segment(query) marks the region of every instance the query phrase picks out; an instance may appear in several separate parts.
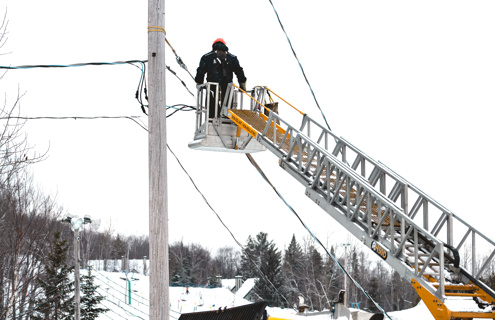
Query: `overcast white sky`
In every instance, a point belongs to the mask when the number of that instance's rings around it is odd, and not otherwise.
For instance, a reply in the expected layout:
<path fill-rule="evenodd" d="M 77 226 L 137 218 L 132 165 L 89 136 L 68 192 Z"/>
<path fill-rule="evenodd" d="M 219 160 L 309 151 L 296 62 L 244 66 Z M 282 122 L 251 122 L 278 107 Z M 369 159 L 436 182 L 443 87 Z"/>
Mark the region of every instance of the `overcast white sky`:
<path fill-rule="evenodd" d="M 314 91 L 332 129 L 375 159 L 383 162 L 445 206 L 488 235 L 493 234 L 494 213 L 491 195 L 495 194 L 493 160 L 493 109 L 495 105 L 495 3 L 491 1 L 311 1 L 273 0 Z M 104 227 L 110 224 L 119 233 L 147 234 L 148 228 L 148 133 L 129 120 L 32 120 L 26 126 L 29 142 L 41 153 L 49 148 L 48 159 L 32 168 L 37 184 L 48 193 L 56 195 L 59 203 L 70 213 L 102 218 Z M 8 10 L 9 36 L 0 65 L 53 64 L 147 59 L 147 1 L 90 0 L 82 2 L 55 0 L 5 0 L 0 8 Z M 201 56 L 209 50 L 214 39 L 222 37 L 243 66 L 248 80 L 246 86 L 266 85 L 297 107 L 324 123 L 268 0 L 242 1 L 182 1 L 166 1 L 166 36 L 194 75 Z M 167 141 L 210 202 L 242 244 L 249 236 L 264 231 L 283 248 L 294 232 L 300 241 L 307 233 L 249 163 L 245 156 L 190 150 L 186 144 L 193 139 L 194 117 L 193 112 L 181 112 L 167 120 Z M 27 116 L 98 116 L 143 115 L 134 96 L 140 74 L 138 68 L 125 65 L 58 69 L 10 70 L 0 85 L 9 102 L 13 102 L 18 88 L 23 93 L 21 114 Z M 173 157 L 168 155 L 170 241 L 198 242 L 211 249 L 235 243 L 197 193 Z M 337 243 L 345 241 L 337 224 L 304 196 L 304 188 L 277 166 L 277 158 L 268 152 L 253 155 L 281 193 L 322 240 Z M 167 75 L 167 104 L 195 104 L 194 100 L 173 76 Z M 176 63 L 172 52 L 167 48 L 167 62 L 193 90 L 194 82 Z"/>

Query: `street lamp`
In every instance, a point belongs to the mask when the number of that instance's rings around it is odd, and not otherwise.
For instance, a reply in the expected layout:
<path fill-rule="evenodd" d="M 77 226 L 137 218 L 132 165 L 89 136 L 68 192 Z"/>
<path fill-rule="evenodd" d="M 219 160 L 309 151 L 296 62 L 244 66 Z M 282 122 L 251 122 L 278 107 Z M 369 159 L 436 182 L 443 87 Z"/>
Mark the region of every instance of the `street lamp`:
<path fill-rule="evenodd" d="M 74 273 L 75 297 L 75 320 L 80 320 L 80 288 L 79 265 L 79 240 L 80 242 L 79 232 L 82 225 L 87 224 L 94 223 L 94 229 L 98 228 L 102 220 L 98 219 L 92 220 L 89 215 L 86 215 L 82 218 L 70 214 L 66 214 L 68 215 L 61 221 L 65 222 L 70 223 L 71 229 L 74 233 L 74 249 L 75 269 Z"/>
<path fill-rule="evenodd" d="M 341 246 L 343 246 L 345 251 L 344 256 L 344 269 L 347 273 L 347 247 L 351 246 L 351 244 L 349 243 L 345 243 L 340 245 Z M 345 290 L 344 297 L 344 306 L 347 307 L 348 296 L 347 287 L 347 275 L 345 275 L 344 278 L 344 292 Z"/>

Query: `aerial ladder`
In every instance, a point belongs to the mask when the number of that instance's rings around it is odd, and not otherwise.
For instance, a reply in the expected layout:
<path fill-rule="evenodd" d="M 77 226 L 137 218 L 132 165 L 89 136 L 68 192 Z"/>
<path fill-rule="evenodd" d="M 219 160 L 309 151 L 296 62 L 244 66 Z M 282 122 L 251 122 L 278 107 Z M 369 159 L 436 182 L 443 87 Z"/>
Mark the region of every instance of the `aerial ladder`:
<path fill-rule="evenodd" d="M 495 256 L 495 242 L 439 203 L 381 162 L 376 161 L 346 140 L 319 124 L 308 115 L 298 110 L 270 89 L 263 86 L 255 87 L 248 94 L 233 84 L 229 84 L 223 103 L 220 105 L 218 87 L 213 82 L 198 86 L 195 136 L 189 147 L 193 149 L 248 153 L 269 150 L 279 158 L 279 165 L 305 187 L 305 195 L 309 198 L 388 264 L 412 285 L 435 319 L 495 319 L 495 291 L 480 280 Z M 302 118 L 298 126 L 294 126 L 266 106 L 267 96 L 271 99 L 272 94 L 295 109 Z M 462 267 L 460 253 L 467 246 L 464 257 L 470 254 L 471 267 Z M 220 115 L 211 119 L 208 114 L 209 107 L 221 110 Z M 482 257 L 478 256 L 481 246 L 488 254 Z M 249 102 L 244 104 L 244 97 L 249 97 Z"/>

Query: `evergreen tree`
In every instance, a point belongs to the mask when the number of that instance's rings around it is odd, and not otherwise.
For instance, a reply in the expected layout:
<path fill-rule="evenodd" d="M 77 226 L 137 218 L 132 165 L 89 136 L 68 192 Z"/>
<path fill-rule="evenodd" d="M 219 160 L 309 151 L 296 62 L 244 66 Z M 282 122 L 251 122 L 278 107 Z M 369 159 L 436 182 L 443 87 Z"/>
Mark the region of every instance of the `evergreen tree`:
<path fill-rule="evenodd" d="M 295 235 L 293 235 L 290 243 L 284 254 L 284 259 L 283 268 L 287 271 L 296 274 L 301 272 L 302 265 L 303 253 L 300 245 L 296 240 Z"/>
<path fill-rule="evenodd" d="M 241 256 L 241 263 L 240 272 L 244 280 L 248 278 L 259 277 L 258 273 L 259 273 L 257 269 L 253 263 L 259 266 L 259 258 L 256 252 L 256 246 L 255 241 L 250 235 L 247 240 L 247 244 L 244 247 L 243 252 Z"/>
<path fill-rule="evenodd" d="M 67 260 L 68 247 L 67 240 L 61 239 L 61 231 L 56 231 L 51 245 L 51 249 L 48 255 L 46 263 L 43 267 L 44 271 L 43 275 L 38 278 L 38 280 L 41 291 L 35 302 L 35 311 L 32 316 L 33 319 L 44 319 L 59 320 L 72 319 L 74 312 L 74 282 L 69 280 L 69 275 L 72 271 L 74 267 L 68 265 Z"/>
<path fill-rule="evenodd" d="M 189 285 L 193 283 L 194 283 L 194 279 L 191 275 L 190 261 L 190 257 L 186 256 L 185 256 L 181 258 L 181 260 L 176 263 L 171 278 L 171 282 L 176 285 Z"/>
<path fill-rule="evenodd" d="M 286 295 L 290 302 L 297 302 L 303 285 L 302 281 L 301 281 L 303 269 L 303 253 L 300 245 L 296 240 L 295 235 L 293 235 L 290 243 L 284 254 L 283 264 L 282 268 L 282 272 L 284 277 L 284 282 L 283 291 Z"/>
<path fill-rule="evenodd" d="M 312 276 L 314 281 L 319 280 L 321 277 L 323 273 L 323 258 L 319 252 L 318 252 L 314 246 L 311 246 L 309 251 L 308 254 L 308 258 L 310 263 Z"/>
<path fill-rule="evenodd" d="M 314 245 L 314 239 L 309 238 L 304 244 L 302 263 L 302 269 L 301 276 L 299 280 L 300 293 L 305 299 L 305 303 L 309 305 L 310 310 L 321 310 L 323 309 L 322 305 L 325 300 L 325 294 L 321 291 L 324 291 L 323 284 L 323 277 L 324 273 L 323 258 Z"/>
<path fill-rule="evenodd" d="M 249 237 L 248 242 L 244 249 L 243 261 L 241 264 L 241 269 L 243 272 L 243 276 L 254 277 L 258 278 L 254 291 L 258 298 L 265 301 L 270 305 L 275 306 L 281 306 L 283 298 L 280 296 L 282 288 L 282 276 L 281 253 L 276 247 L 273 241 L 269 241 L 266 233 L 260 232 L 255 239 Z M 254 261 L 257 266 L 253 266 Z M 249 258 L 244 255 L 249 255 Z"/>
<path fill-rule="evenodd" d="M 352 246 L 350 254 L 350 264 L 348 267 L 352 277 L 359 283 L 361 283 L 363 278 L 362 273 L 362 268 L 359 261 L 358 252 L 356 246 Z M 356 286 L 349 283 L 348 289 L 348 302 L 356 302 L 360 301 L 361 296 L 360 295 L 361 291 Z"/>
<path fill-rule="evenodd" d="M 324 272 L 324 283 L 326 290 L 328 296 L 331 301 L 336 297 L 339 290 L 343 288 L 343 274 L 338 267 L 336 262 L 330 255 L 326 255 L 325 259 Z M 332 245 L 330 249 L 330 254 L 334 257 L 336 256 L 335 249 Z"/>
<path fill-rule="evenodd" d="M 125 254 L 125 248 L 126 246 L 124 242 L 119 234 L 117 234 L 117 236 L 115 240 L 113 241 L 112 246 L 112 256 L 114 259 L 118 259 L 123 257 Z M 124 267 L 123 265 L 122 268 Z"/>
<path fill-rule="evenodd" d="M 189 248 L 183 244 L 182 240 L 180 243 L 177 243 L 170 247 L 171 258 L 173 267 L 172 271 L 171 280 L 172 284 L 179 285 L 189 285 L 194 282 L 194 278 L 191 274 L 191 254 Z"/>
<path fill-rule="evenodd" d="M 280 251 L 276 248 L 274 243 L 270 241 L 270 244 L 265 253 L 262 261 L 261 270 L 266 277 L 261 277 L 257 286 L 260 290 L 258 292 L 262 293 L 261 296 L 269 305 L 278 306 L 283 305 L 283 298 L 280 296 L 282 287 L 281 264 L 281 255 Z M 266 281 L 269 280 L 271 284 Z"/>
<path fill-rule="evenodd" d="M 379 281 L 380 281 L 376 276 L 372 276 L 368 285 L 368 293 L 373 299 L 379 303 L 380 303 L 379 298 Z M 377 307 L 369 300 L 367 300 L 368 307 L 370 311 L 375 312 L 379 311 Z"/>
<path fill-rule="evenodd" d="M 81 320 L 93 320 L 98 318 L 99 314 L 104 313 L 110 311 L 106 307 L 99 307 L 99 306 L 104 297 L 96 292 L 96 291 L 99 286 L 94 284 L 94 277 L 92 274 L 92 268 L 89 266 L 87 275 L 83 275 L 81 278 L 81 289 L 82 293 L 81 300 Z"/>

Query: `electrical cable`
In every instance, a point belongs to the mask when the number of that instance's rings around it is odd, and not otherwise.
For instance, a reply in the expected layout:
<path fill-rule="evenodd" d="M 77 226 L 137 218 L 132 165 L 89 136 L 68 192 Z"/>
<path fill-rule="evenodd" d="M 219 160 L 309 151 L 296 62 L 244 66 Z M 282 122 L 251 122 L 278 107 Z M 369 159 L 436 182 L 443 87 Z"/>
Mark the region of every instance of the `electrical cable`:
<path fill-rule="evenodd" d="M 110 308 L 107 309 L 111 310 L 109 311 L 124 319 L 128 320 L 127 318 L 118 313 L 114 310 Z M 113 304 L 122 309 L 119 305 L 116 304 L 109 300 L 104 299 L 107 301 Z M 125 310 L 124 311 L 127 315 L 127 311 Z M 141 319 L 145 320 L 142 318 L 141 318 Z"/>
<path fill-rule="evenodd" d="M 296 211 L 292 208 L 275 187 L 268 178 L 251 155 L 252 154 L 247 153 L 246 155 L 248 159 L 251 163 L 257 170 L 263 178 L 272 188 L 277 195 L 285 204 L 289 209 L 297 218 L 304 227 L 315 240 L 325 251 L 336 263 L 338 266 L 344 273 L 363 293 L 385 316 L 389 319 L 391 319 L 384 309 L 375 301 L 373 299 L 366 291 L 345 269 L 331 253 L 327 249 L 319 239 L 318 239 L 304 222 Z"/>
<path fill-rule="evenodd" d="M 49 116 L 31 117 L 16 116 L 14 117 L 0 117 L 0 120 L 18 119 L 21 120 L 65 120 L 69 119 L 78 120 L 84 120 L 107 119 L 128 119 L 134 122 L 141 127 L 146 130 L 147 130 L 143 125 L 136 121 L 141 116 L 71 116 L 53 117 Z"/>
<path fill-rule="evenodd" d="M 286 297 L 281 293 L 278 290 L 275 286 L 264 274 L 259 267 L 251 258 L 245 251 L 242 245 L 236 238 L 232 232 L 223 221 L 217 212 L 213 208 L 208 201 L 204 195 L 197 186 L 194 181 L 170 147 L 167 143 L 167 148 L 174 157 L 182 169 L 189 178 L 191 182 L 197 191 L 202 197 L 205 202 L 212 211 L 217 217 L 221 224 L 224 226 L 236 243 L 241 249 L 241 250 L 255 267 L 258 271 L 261 276 L 275 289 L 276 293 L 286 301 L 287 305 L 290 305 Z M 141 126 L 144 130 L 148 132 L 148 129 Z"/>
<path fill-rule="evenodd" d="M 305 80 L 309 87 L 317 106 L 320 111 L 327 126 L 330 131 L 331 131 L 331 129 L 321 108 L 317 100 L 313 90 L 311 86 L 303 68 L 298 58 L 290 40 L 287 33 L 284 28 L 281 21 L 277 11 L 274 6 L 272 2 L 272 0 L 268 0 L 272 6 L 278 21 L 284 33 L 285 34 L 292 52 L 298 63 L 303 75 Z"/>
<path fill-rule="evenodd" d="M 120 288 L 116 288 L 108 283 L 101 279 L 96 276 L 94 276 L 95 278 L 96 279 L 100 281 L 106 286 L 108 286 L 108 288 L 110 288 L 118 292 L 123 289 L 128 291 L 127 287 L 123 287 L 119 289 Z M 136 302 L 141 304 L 145 306 L 149 306 L 149 305 L 137 299 L 132 297 L 132 293 L 131 296 L 131 301 L 133 300 Z M 117 298 L 116 296 L 107 292 L 109 295 L 115 298 Z M 144 296 L 142 300 L 145 300 Z"/>
<path fill-rule="evenodd" d="M 176 72 L 172 70 L 169 66 L 166 65 L 167 70 L 173 74 L 182 84 L 191 95 L 192 97 L 196 97 L 195 96 L 188 88 L 184 81 L 178 76 Z"/>
<path fill-rule="evenodd" d="M 136 308 L 131 305 L 125 304 L 125 305 L 130 307 L 134 309 L 139 312 L 143 313 L 144 315 L 149 316 L 147 313 Z M 99 292 L 95 290 L 95 292 L 99 294 L 101 296 L 106 300 L 112 302 L 105 297 Z M 107 292 L 104 294 L 107 294 L 112 297 L 114 298 L 118 298 L 116 296 Z M 81 284 L 82 287 L 86 285 Z M 125 309 L 121 307 L 121 308 L 125 310 Z M 126 311 L 128 311 L 127 309 Z M 120 308 L 120 305 L 119 306 Z"/>
<path fill-rule="evenodd" d="M 170 152 L 175 158 L 179 165 L 189 178 L 194 187 L 201 196 L 207 205 L 216 216 L 220 222 L 229 233 L 238 246 L 242 249 L 241 250 L 255 267 L 260 275 L 273 287 L 278 295 L 284 299 L 288 306 L 290 306 L 290 304 L 286 297 L 281 293 L 279 291 L 275 286 L 261 270 L 259 266 L 255 263 L 247 253 L 242 245 L 236 238 L 232 232 L 228 227 L 223 221 L 218 213 L 214 209 L 200 190 L 192 178 L 186 170 L 178 158 L 175 154 L 167 143 L 167 147 Z"/>
<path fill-rule="evenodd" d="M 136 66 L 136 67 L 141 69 L 141 73 L 140 80 L 138 84 L 138 87 L 135 94 L 135 98 L 137 99 L 141 106 L 141 109 L 144 114 L 147 114 L 145 109 L 145 105 L 143 103 L 142 96 L 142 92 L 144 91 L 146 101 L 148 100 L 146 82 L 145 74 L 146 72 L 146 67 L 144 63 L 142 62 L 138 62 L 140 63 L 140 67 Z M 135 66 L 133 63 L 130 64 Z M 144 90 L 143 91 L 143 86 L 144 86 Z"/>
<path fill-rule="evenodd" d="M 122 284 L 117 283 L 111 279 L 107 277 L 91 266 L 89 265 L 86 266 L 93 268 L 91 269 L 93 270 L 99 274 L 103 277 L 116 285 L 122 289 L 126 289 L 126 287 L 121 285 Z M 108 284 L 108 282 L 105 282 L 105 284 L 114 289 L 116 288 Z M 103 280 L 99 279 L 98 278 L 95 274 L 94 277 L 103 282 L 104 282 Z M 149 303 L 149 300 L 143 297 L 142 299 L 148 301 Z M 138 300 L 134 299 L 136 301 L 140 303 L 143 303 Z M 131 298 L 132 300 L 132 297 Z"/>
<path fill-rule="evenodd" d="M 140 104 L 142 112 L 147 115 L 145 108 L 149 106 L 143 103 L 143 91 L 144 93 L 144 99 L 148 101 L 147 89 L 146 80 L 145 73 L 146 75 L 146 64 L 149 60 L 129 60 L 127 61 L 105 62 L 95 62 L 81 63 L 62 65 L 52 64 L 54 65 L 32 65 L 10 66 L 0 66 L 0 69 L 17 70 L 27 69 L 44 68 L 62 68 L 77 67 L 90 66 L 113 65 L 118 65 L 127 64 L 135 66 L 141 70 L 141 74 L 137 89 L 135 94 L 135 98 L 137 99 Z M 194 99 L 195 96 L 189 89 L 184 81 L 178 76 L 176 72 L 172 70 L 169 66 L 166 66 L 166 69 L 176 77 L 182 84 L 188 92 Z M 140 64 L 138 66 L 134 64 Z M 185 67 L 185 68 L 187 72 L 187 67 Z M 181 59 L 179 60 L 183 63 Z"/>
<path fill-rule="evenodd" d="M 109 317 L 106 313 L 102 313 L 103 315 L 112 320 L 113 320 L 113 319 Z"/>
<path fill-rule="evenodd" d="M 0 69 L 7 69 L 11 70 L 14 69 L 14 70 L 23 69 L 46 68 L 61 68 L 76 67 L 89 66 L 112 65 L 117 65 L 137 63 L 144 63 L 149 62 L 146 60 L 130 60 L 126 61 L 106 62 L 97 62 L 81 63 L 62 65 L 32 65 L 10 66 L 0 66 Z"/>
<path fill-rule="evenodd" d="M 192 75 L 189 71 L 187 67 L 175 50 L 168 40 L 166 36 L 166 32 L 164 28 L 159 26 L 148 26 L 148 33 L 151 32 L 160 32 L 164 34 L 165 35 L 164 39 L 173 52 L 176 58 L 176 60 L 180 67 L 181 67 L 190 75 L 193 80 L 194 81 L 195 81 L 194 77 Z"/>
<path fill-rule="evenodd" d="M 94 291 L 102 297 L 104 298 L 104 300 L 109 302 L 113 304 L 124 311 L 126 314 L 130 314 L 132 316 L 145 320 L 145 319 L 139 316 L 133 314 L 129 311 L 125 309 L 119 305 L 114 302 L 110 300 L 109 300 L 100 293 L 98 291 Z M 121 317 L 125 319 L 127 319 L 123 317 L 123 316 L 117 313 L 112 309 L 108 309 L 110 310 Z M 149 315 L 141 311 L 140 311 L 148 316 L 150 316 Z M 138 310 L 137 308 L 136 310 Z"/>
<path fill-rule="evenodd" d="M 195 111 L 196 109 L 195 107 L 183 104 L 178 104 L 171 106 L 167 106 L 167 109 L 176 109 L 172 113 L 166 116 L 168 118 L 174 114 L 179 111 Z M 181 106 L 183 107 L 178 108 L 176 107 Z"/>

